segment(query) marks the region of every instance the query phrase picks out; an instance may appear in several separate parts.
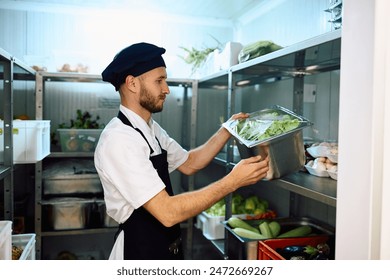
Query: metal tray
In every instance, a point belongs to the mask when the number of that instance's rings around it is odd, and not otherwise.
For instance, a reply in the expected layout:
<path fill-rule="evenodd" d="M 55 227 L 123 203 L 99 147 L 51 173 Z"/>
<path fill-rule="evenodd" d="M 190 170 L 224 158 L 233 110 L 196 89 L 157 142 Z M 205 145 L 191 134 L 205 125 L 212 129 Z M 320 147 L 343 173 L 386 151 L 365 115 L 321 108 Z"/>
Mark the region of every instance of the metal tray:
<path fill-rule="evenodd" d="M 258 260 L 258 245 L 259 241 L 265 239 L 250 239 L 241 237 L 237 235 L 227 223 L 225 220 L 223 223 L 226 230 L 226 236 L 228 244 L 227 252 L 226 253 L 229 259 L 242 260 Z M 332 227 L 319 221 L 305 217 L 291 217 L 287 218 L 280 218 L 272 219 L 279 222 L 281 226 L 281 232 L 285 232 L 295 227 L 304 225 L 308 225 L 312 227 L 312 233 L 318 235 L 326 235 L 330 237 L 330 242 L 329 246 L 334 247 L 334 239 L 335 229 Z M 245 220 L 246 222 L 255 227 L 258 227 L 261 222 L 266 221 L 271 221 L 268 219 L 261 219 L 259 220 Z"/>

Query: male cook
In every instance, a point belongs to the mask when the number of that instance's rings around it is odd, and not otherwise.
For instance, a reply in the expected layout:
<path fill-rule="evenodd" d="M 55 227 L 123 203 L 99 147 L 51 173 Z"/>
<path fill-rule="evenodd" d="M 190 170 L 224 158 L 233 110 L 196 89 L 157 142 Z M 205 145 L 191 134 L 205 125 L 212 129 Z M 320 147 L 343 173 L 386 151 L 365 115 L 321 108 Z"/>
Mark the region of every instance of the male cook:
<path fill-rule="evenodd" d="M 131 45 L 120 51 L 102 73 L 103 80 L 111 83 L 119 93 L 121 102 L 118 115 L 107 124 L 102 133 L 95 152 L 95 165 L 104 189 L 104 197 L 108 214 L 120 224 L 114 245 L 109 259 L 184 259 L 181 241 L 180 223 L 202 212 L 227 195 L 241 187 L 253 184 L 265 177 L 268 170 L 268 160 L 257 156 L 240 161 L 231 172 L 221 179 L 195 191 L 177 194 L 173 194 L 169 173 L 177 169 L 185 175 L 191 175 L 206 167 L 231 137 L 230 133 L 222 126 L 206 143 L 187 152 L 152 119 L 152 114 L 162 111 L 165 100 L 170 92 L 167 82 L 166 66 L 162 56 L 166 49 L 144 42 Z M 232 116 L 233 119 L 246 118 L 247 114 L 239 113 Z"/>

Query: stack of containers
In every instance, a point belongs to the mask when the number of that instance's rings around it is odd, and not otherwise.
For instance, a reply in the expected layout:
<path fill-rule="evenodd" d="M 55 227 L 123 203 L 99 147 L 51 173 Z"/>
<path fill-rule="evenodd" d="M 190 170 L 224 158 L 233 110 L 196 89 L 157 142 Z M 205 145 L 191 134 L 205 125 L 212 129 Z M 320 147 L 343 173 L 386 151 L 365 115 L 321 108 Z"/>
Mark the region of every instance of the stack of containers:
<path fill-rule="evenodd" d="M 13 153 L 14 163 L 20 164 L 29 163 L 35 163 L 41 160 L 50 154 L 50 120 L 15 120 L 13 123 Z M 3 162 L 4 152 L 4 122 L 0 120 L 0 161 Z"/>
<path fill-rule="evenodd" d="M 103 189 L 92 160 L 85 159 L 65 159 L 67 160 L 53 161 L 44 169 L 43 176 L 43 202 L 42 200 L 44 218 L 43 222 L 46 230 L 68 230 L 117 226 L 118 225 L 107 220 L 105 208 L 101 205 L 105 203 L 102 198 L 103 194 Z"/>

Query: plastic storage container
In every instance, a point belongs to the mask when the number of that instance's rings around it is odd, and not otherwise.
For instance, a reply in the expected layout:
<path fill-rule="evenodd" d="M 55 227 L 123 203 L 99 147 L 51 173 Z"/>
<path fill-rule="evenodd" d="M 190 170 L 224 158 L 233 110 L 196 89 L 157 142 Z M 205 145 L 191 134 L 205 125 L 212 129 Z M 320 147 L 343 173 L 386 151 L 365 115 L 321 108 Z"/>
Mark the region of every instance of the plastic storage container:
<path fill-rule="evenodd" d="M 310 237 L 293 238 L 275 239 L 270 239 L 262 241 L 259 241 L 258 252 L 258 260 L 286 260 L 283 256 L 277 252 L 277 249 L 282 249 L 288 246 L 307 246 L 309 245 L 314 247 L 321 243 L 325 243 L 329 240 L 329 236 L 314 236 Z"/>
<path fill-rule="evenodd" d="M 223 221 L 225 221 L 225 216 L 212 216 L 205 212 L 203 212 L 197 216 L 197 222 L 196 226 L 201 230 L 203 235 L 209 240 L 213 240 L 222 239 L 224 238 L 224 233 L 225 229 L 224 228 Z M 242 214 L 244 215 L 232 215 L 243 219 L 248 215 Z"/>
<path fill-rule="evenodd" d="M 11 260 L 12 258 L 12 222 L 10 221 L 0 221 L 0 260 Z"/>
<path fill-rule="evenodd" d="M 36 241 L 36 234 L 20 234 L 16 235 L 12 235 L 12 246 L 16 246 L 18 248 L 23 250 L 18 260 L 34 260 L 37 258 L 35 257 L 36 253 L 35 247 Z"/>
<path fill-rule="evenodd" d="M 94 152 L 95 148 L 100 136 L 102 129 L 57 129 L 59 136 L 61 147 L 62 152 Z"/>
<path fill-rule="evenodd" d="M 35 163 L 50 154 L 50 120 L 15 120 L 13 123 L 13 155 L 14 163 Z M 4 122 L 0 120 L 0 161 L 4 162 Z"/>

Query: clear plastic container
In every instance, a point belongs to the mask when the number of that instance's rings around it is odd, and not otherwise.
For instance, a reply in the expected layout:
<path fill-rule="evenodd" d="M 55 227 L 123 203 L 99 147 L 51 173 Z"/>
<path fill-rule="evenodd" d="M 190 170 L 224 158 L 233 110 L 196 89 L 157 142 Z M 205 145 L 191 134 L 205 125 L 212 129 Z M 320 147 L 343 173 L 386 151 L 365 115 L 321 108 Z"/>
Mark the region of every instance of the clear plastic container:
<path fill-rule="evenodd" d="M 94 152 L 100 136 L 102 129 L 57 129 L 59 136 L 61 147 L 62 152 Z"/>
<path fill-rule="evenodd" d="M 11 260 L 12 258 L 12 222 L 10 221 L 0 221 L 0 260 Z"/>
<path fill-rule="evenodd" d="M 37 258 L 35 257 L 36 253 L 35 247 L 36 241 L 36 234 L 19 234 L 17 235 L 12 235 L 12 246 L 16 246 L 18 249 L 22 249 L 23 250 L 18 260 L 34 260 Z"/>

